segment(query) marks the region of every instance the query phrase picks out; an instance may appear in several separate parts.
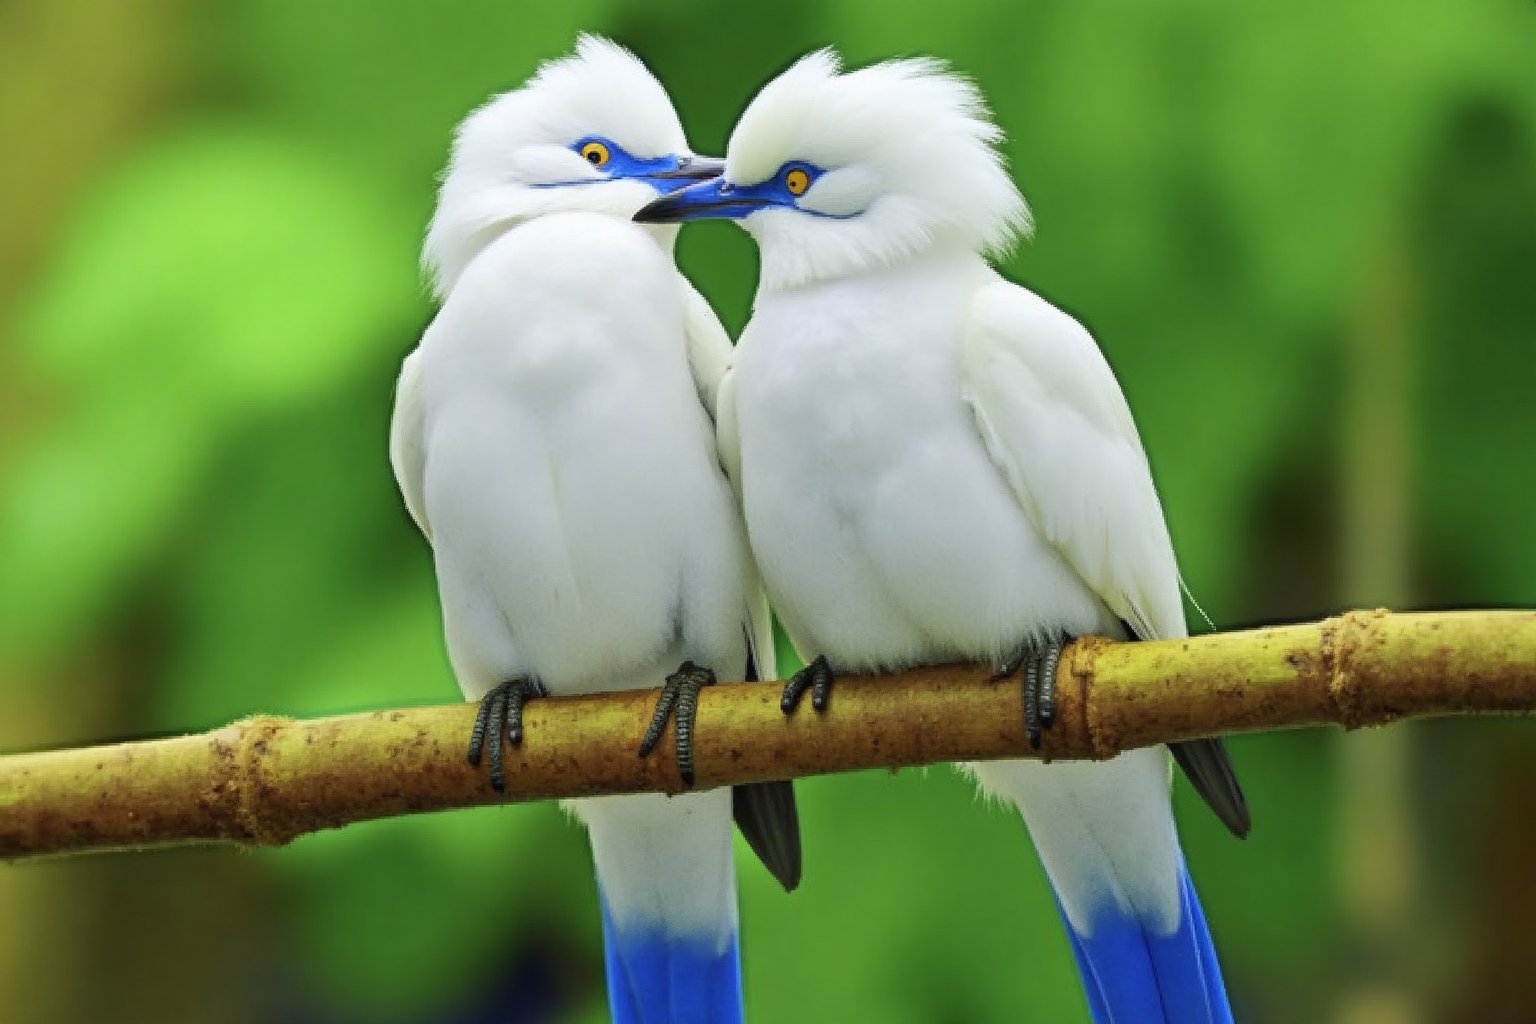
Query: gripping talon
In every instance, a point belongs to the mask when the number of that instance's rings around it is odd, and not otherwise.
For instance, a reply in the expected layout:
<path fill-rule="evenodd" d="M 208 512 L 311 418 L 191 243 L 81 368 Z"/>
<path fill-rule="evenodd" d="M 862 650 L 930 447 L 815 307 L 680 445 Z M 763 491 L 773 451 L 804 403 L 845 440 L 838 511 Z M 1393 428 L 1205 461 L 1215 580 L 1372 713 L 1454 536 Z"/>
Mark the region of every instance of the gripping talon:
<path fill-rule="evenodd" d="M 479 703 L 476 718 L 472 728 L 467 755 L 468 764 L 478 767 L 482 758 L 484 743 L 495 702 L 495 690 L 492 690 L 483 697 Z"/>
<path fill-rule="evenodd" d="M 1023 665 L 1026 654 L 1022 651 L 1011 656 L 998 665 L 990 678 L 992 682 L 998 682 L 1014 676 Z"/>
<path fill-rule="evenodd" d="M 1058 641 L 1053 641 L 1046 649 L 1042 658 L 1042 665 L 1039 698 L 1039 720 L 1042 728 L 1049 728 L 1054 719 L 1054 701 L 1056 689 L 1056 678 L 1058 665 L 1063 652 L 1062 644 Z"/>
<path fill-rule="evenodd" d="M 507 723 L 507 736 L 513 746 L 520 746 L 523 739 L 523 715 L 525 703 L 529 699 L 548 696 L 548 692 L 538 681 L 524 677 L 516 681 L 508 687 Z"/>
<path fill-rule="evenodd" d="M 481 700 L 470 738 L 467 757 L 470 764 L 479 767 L 488 738 L 491 742 L 489 771 L 492 788 L 497 792 L 505 792 L 505 769 L 503 743 L 504 736 L 515 746 L 520 745 L 523 738 L 523 711 L 525 700 L 535 697 L 546 696 L 546 692 L 539 683 L 526 677 L 520 677 L 502 683 L 488 692 Z"/>
<path fill-rule="evenodd" d="M 813 711 L 820 712 L 825 711 L 827 706 L 833 681 L 832 672 L 827 667 L 824 672 L 819 675 L 811 690 Z"/>
<path fill-rule="evenodd" d="M 1030 657 L 1025 665 L 1025 678 L 1022 695 L 1023 699 L 1023 711 L 1026 728 L 1026 736 L 1031 749 L 1039 749 L 1042 736 L 1042 723 L 1039 711 L 1039 687 L 1040 665 L 1036 658 Z"/>
<path fill-rule="evenodd" d="M 992 676 L 994 681 L 1013 675 L 1022 666 L 1025 673 L 1022 690 L 1022 699 L 1027 741 L 1032 749 L 1039 749 L 1044 731 L 1053 724 L 1055 709 L 1056 675 L 1065 645 L 1072 638 L 1064 635 L 1041 644 L 1029 644 L 1003 662 Z"/>
<path fill-rule="evenodd" d="M 694 782 L 693 736 L 698 704 L 699 686 L 682 688 L 678 698 L 676 713 L 677 719 L 677 758 L 680 776 L 685 785 L 692 786 Z"/>
<path fill-rule="evenodd" d="M 650 724 L 639 747 L 639 757 L 647 757 L 654 750 L 664 731 L 667 720 L 675 711 L 677 743 L 677 762 L 680 776 L 684 784 L 691 787 L 695 779 L 694 768 L 693 741 L 699 694 L 702 687 L 713 684 L 717 678 L 712 670 L 686 660 L 664 683 Z"/>
<path fill-rule="evenodd" d="M 496 725 L 496 730 L 492 737 L 489 753 L 489 772 L 492 789 L 499 793 L 505 791 L 504 745 L 502 741 L 507 720 L 508 700 L 508 693 L 506 689 L 499 687 L 494 698 L 494 706 L 490 716 Z"/>
<path fill-rule="evenodd" d="M 663 687 L 652 717 L 639 748 L 639 757 L 648 757 L 659 741 L 678 698 L 678 687 L 673 683 L 675 675 L 668 677 Z"/>
<path fill-rule="evenodd" d="M 785 714 L 791 714 L 796 708 L 807 689 L 811 690 L 813 710 L 820 712 L 826 710 L 835 676 L 825 656 L 819 656 L 794 675 L 786 684 L 781 700 L 781 711 Z"/>

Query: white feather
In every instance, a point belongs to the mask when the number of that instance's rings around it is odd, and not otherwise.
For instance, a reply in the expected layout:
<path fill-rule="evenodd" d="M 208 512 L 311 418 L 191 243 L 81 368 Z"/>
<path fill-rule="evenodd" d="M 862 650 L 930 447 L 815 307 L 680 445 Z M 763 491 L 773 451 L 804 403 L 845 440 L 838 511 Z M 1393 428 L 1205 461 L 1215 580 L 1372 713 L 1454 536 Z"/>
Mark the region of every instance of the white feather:
<path fill-rule="evenodd" d="M 1146 458 L 1122 392 L 1096 343 L 1077 321 L 1028 290 L 1006 281 L 976 291 L 962 332 L 961 393 L 974 414 L 979 433 L 1030 520 L 1117 616 L 1132 624 L 1143 639 L 1183 637 L 1186 632 L 1173 550 Z"/>
<path fill-rule="evenodd" d="M 735 485 L 734 407 L 726 388 L 735 351 L 728 335 L 712 308 L 687 280 L 678 275 L 686 290 L 686 330 L 688 358 L 700 401 L 716 424 L 716 445 L 721 467 L 731 482 L 740 513 L 740 491 Z M 750 575 L 746 585 L 750 648 L 759 679 L 776 679 L 777 668 L 771 616 L 767 600 L 753 560 L 749 558 L 746 565 Z"/>
<path fill-rule="evenodd" d="M 1173 555 L 1150 473 L 1121 391 L 1091 338 L 1076 321 L 1026 290 L 1000 279 L 984 260 L 1028 226 L 1027 210 L 993 149 L 999 137 L 973 87 L 928 61 L 900 61 L 839 75 L 835 57 L 824 52 L 807 57 L 761 91 L 732 133 L 725 176 L 736 186 L 765 181 L 788 161 L 805 161 L 826 172 L 799 205 L 754 211 L 741 222 L 760 242 L 763 269 L 755 306 L 722 397 L 721 449 L 743 496 L 750 537 L 774 607 L 805 656 L 825 655 L 838 671 L 890 669 L 957 660 L 999 660 L 1027 643 L 1066 634 L 1120 635 L 1122 617 L 1151 636 L 1183 634 Z M 973 767 L 983 787 L 1020 807 L 1073 926 L 1088 929 L 1098 911 L 1115 906 L 1171 931 L 1179 919 L 1179 854 L 1169 802 L 1166 753 L 1137 751 L 1107 764 L 990 763 Z"/>
<path fill-rule="evenodd" d="M 741 483 L 739 434 L 732 372 L 728 367 L 720 378 L 716 392 L 716 433 L 717 449 L 722 468 L 731 484 L 740 510 L 744 513 Z M 748 611 L 751 649 L 759 680 L 777 679 L 776 649 L 771 608 L 754 558 L 750 560 L 753 576 L 748 592 Z M 790 638 L 797 651 L 802 650 L 791 632 Z"/>
<path fill-rule="evenodd" d="M 494 97 L 460 124 L 423 249 L 423 261 L 439 298 L 452 289 L 460 274 L 481 249 L 510 227 L 549 213 L 585 210 L 627 219 L 656 194 L 646 184 L 622 180 L 605 181 L 570 145 L 583 137 L 597 135 L 612 139 L 637 158 L 690 153 L 683 130 L 666 91 L 638 58 L 615 43 L 593 36 L 581 36 L 573 55 L 543 64 L 522 88 Z M 550 183 L 586 180 L 595 183 L 578 188 L 547 188 Z M 656 235 L 670 244 L 676 229 L 656 229 Z"/>
<path fill-rule="evenodd" d="M 686 658 L 715 669 L 723 679 L 740 679 L 767 615 L 736 502 L 720 467 L 710 412 L 731 348 L 713 313 L 676 269 L 670 254 L 675 228 L 638 228 L 628 218 L 656 193 L 642 182 L 615 180 L 570 187 L 538 187 L 592 175 L 573 143 L 600 134 L 639 158 L 689 153 L 674 111 L 661 86 L 630 53 L 606 41 L 584 36 L 572 57 L 544 65 L 525 87 L 492 100 L 461 125 L 423 253 L 443 307 L 402 368 L 390 438 L 390 458 L 408 508 L 432 545 L 449 654 L 462 691 L 473 701 L 504 681 L 529 675 L 558 695 L 654 686 Z M 589 827 L 601 887 L 615 922 L 724 943 L 736 928 L 729 792 L 671 798 L 643 797 L 572 801 L 571 808 Z"/>
<path fill-rule="evenodd" d="M 589 799 L 572 803 L 588 827 L 603 893 L 621 929 L 659 926 L 670 936 L 686 936 L 712 943 L 716 952 L 722 952 L 738 925 L 735 879 L 731 842 L 731 794 L 727 787 L 676 798 L 657 794 Z"/>
<path fill-rule="evenodd" d="M 806 161 L 828 172 L 804 196 L 802 207 L 834 216 L 814 217 L 783 209 L 768 209 L 743 221 L 763 249 L 759 294 L 899 261 L 941 246 L 999 254 L 1031 229 L 1029 211 L 994 147 L 1002 138 L 975 86 L 930 59 L 893 60 L 839 75 L 836 54 L 826 49 L 807 55 L 760 91 L 744 112 L 728 145 L 726 178 L 741 186 L 768 180 L 788 160 Z"/>
<path fill-rule="evenodd" d="M 409 514 L 430 544 L 431 528 L 425 517 L 423 494 L 423 470 L 424 460 L 422 424 L 423 413 L 420 392 L 420 359 L 414 350 L 403 361 L 396 388 L 395 405 L 389 431 L 389 456 L 393 473 Z"/>
<path fill-rule="evenodd" d="M 730 494 L 716 459 L 712 430 L 689 366 L 684 336 L 686 294 L 669 258 L 640 229 L 608 217 L 579 213 L 546 216 L 505 233 L 468 266 L 418 350 L 423 408 L 425 517 L 431 522 L 450 653 L 466 695 L 474 699 L 505 679 L 531 673 L 556 693 L 650 686 L 687 656 L 735 677 L 746 659 L 742 628 L 748 563 Z"/>
<path fill-rule="evenodd" d="M 697 388 L 700 401 L 712 419 L 717 417 L 717 398 L 722 380 L 729 370 L 734 356 L 734 350 L 727 333 L 707 301 L 680 275 L 686 296 L 685 323 L 688 360 Z"/>

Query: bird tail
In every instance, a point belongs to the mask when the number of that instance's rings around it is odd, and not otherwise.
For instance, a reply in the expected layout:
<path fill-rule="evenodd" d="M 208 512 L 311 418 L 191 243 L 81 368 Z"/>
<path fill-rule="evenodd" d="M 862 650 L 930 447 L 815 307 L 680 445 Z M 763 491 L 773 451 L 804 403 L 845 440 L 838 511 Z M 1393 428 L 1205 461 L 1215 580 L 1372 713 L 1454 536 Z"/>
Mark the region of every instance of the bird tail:
<path fill-rule="evenodd" d="M 670 936 L 656 927 L 622 928 L 616 925 L 606 894 L 602 897 L 606 972 L 611 1014 L 614 1024 L 710 1024 L 742 1021 L 742 999 L 738 940 L 734 930 L 723 947 L 686 936 Z"/>
<path fill-rule="evenodd" d="M 671 798 L 655 795 L 592 799 L 574 802 L 577 813 L 588 825 L 598 879 L 602 911 L 607 985 L 614 1024 L 731 1024 L 742 1021 L 741 977 L 731 830 L 730 790 L 720 790 Z"/>
<path fill-rule="evenodd" d="M 1232 1018 L 1213 944 L 1175 833 L 1168 791 L 1169 771 L 1166 751 L 1159 749 L 1138 750 L 1101 763 L 988 762 L 972 768 L 984 788 L 1018 805 L 1050 879 L 1072 946 L 1095 1024 L 1231 1024 Z"/>
<path fill-rule="evenodd" d="M 1062 909 L 1075 957 L 1095 1024 L 1127 1024 L 1131 1022 L 1198 1022 L 1202 1024 L 1232 1024 L 1232 1016 L 1216 955 L 1198 898 L 1181 859 L 1178 872 L 1179 918 L 1173 932 L 1166 932 L 1160 923 L 1132 911 L 1113 908 L 1100 912 L 1086 929 L 1080 930 Z"/>

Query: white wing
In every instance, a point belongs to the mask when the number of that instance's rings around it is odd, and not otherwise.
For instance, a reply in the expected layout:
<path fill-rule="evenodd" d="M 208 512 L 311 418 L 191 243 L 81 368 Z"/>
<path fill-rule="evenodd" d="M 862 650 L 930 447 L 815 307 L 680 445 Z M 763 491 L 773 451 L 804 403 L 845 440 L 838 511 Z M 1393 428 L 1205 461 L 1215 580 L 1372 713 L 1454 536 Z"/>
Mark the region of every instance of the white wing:
<path fill-rule="evenodd" d="M 1186 635 L 1176 563 L 1151 472 L 1123 393 L 1097 345 L 1082 325 L 1028 290 L 1003 280 L 978 289 L 972 301 L 961 344 L 961 388 L 985 445 L 1031 522 L 1063 555 L 1101 600 L 1144 639 Z"/>
<path fill-rule="evenodd" d="M 748 559 L 752 574 L 747 587 L 748 602 L 749 641 L 760 680 L 777 679 L 776 655 L 771 614 L 764 589 L 758 575 L 754 558 Z M 742 508 L 739 437 L 735 403 L 733 373 L 728 369 L 720 380 L 717 390 L 716 433 L 717 449 L 722 467 L 735 492 L 738 510 Z"/>
<path fill-rule="evenodd" d="M 718 458 L 735 492 L 739 513 L 741 508 L 739 449 L 731 374 L 734 350 L 728 335 L 708 303 L 686 279 L 679 275 L 685 289 L 686 332 L 689 363 L 701 402 L 715 424 Z M 771 614 L 756 566 L 749 553 L 747 563 L 750 576 L 746 582 L 748 640 L 759 678 L 766 680 L 777 679 L 777 672 Z"/>
<path fill-rule="evenodd" d="M 743 501 L 740 471 L 740 440 L 734 393 L 734 372 L 731 368 L 721 378 L 717 391 L 717 406 L 715 416 L 717 450 L 720 462 L 734 490 L 739 506 Z"/>
<path fill-rule="evenodd" d="M 730 338 L 711 307 L 686 278 L 679 274 L 678 278 L 684 290 L 685 326 L 688 359 L 701 402 L 713 421 L 717 416 L 718 393 L 722 379 L 733 363 L 734 351 Z"/>
<path fill-rule="evenodd" d="M 752 568 L 747 587 L 747 616 L 748 638 L 758 679 L 766 682 L 778 679 L 778 673 L 771 612 L 764 589 L 757 575 L 755 565 L 749 561 Z"/>
<path fill-rule="evenodd" d="M 407 509 L 424 536 L 431 542 L 431 530 L 425 515 L 423 495 L 424 461 L 423 413 L 420 390 L 420 358 L 418 349 L 409 354 L 403 362 L 396 389 L 395 404 L 390 427 L 389 454 L 392 468 Z"/>

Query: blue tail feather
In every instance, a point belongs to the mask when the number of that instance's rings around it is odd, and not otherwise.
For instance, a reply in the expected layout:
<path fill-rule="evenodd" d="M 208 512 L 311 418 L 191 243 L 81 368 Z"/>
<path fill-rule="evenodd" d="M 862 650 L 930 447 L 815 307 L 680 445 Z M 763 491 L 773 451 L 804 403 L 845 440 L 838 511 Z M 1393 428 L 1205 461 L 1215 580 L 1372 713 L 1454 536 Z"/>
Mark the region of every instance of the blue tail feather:
<path fill-rule="evenodd" d="M 602 900 L 607 985 L 613 1024 L 738 1024 L 742 1019 L 741 979 L 738 937 L 733 933 L 723 950 L 711 939 L 668 936 L 655 926 L 619 929 L 615 926 L 606 899 Z"/>
<path fill-rule="evenodd" d="M 1179 875 L 1181 914 L 1177 931 L 1163 936 L 1135 916 L 1113 908 L 1097 916 L 1090 936 L 1081 935 L 1068 923 L 1068 930 L 1095 1024 L 1142 1024 L 1147 1021 L 1174 1024 L 1232 1024 L 1232 1014 L 1203 912 L 1188 875 L 1181 864 Z"/>

